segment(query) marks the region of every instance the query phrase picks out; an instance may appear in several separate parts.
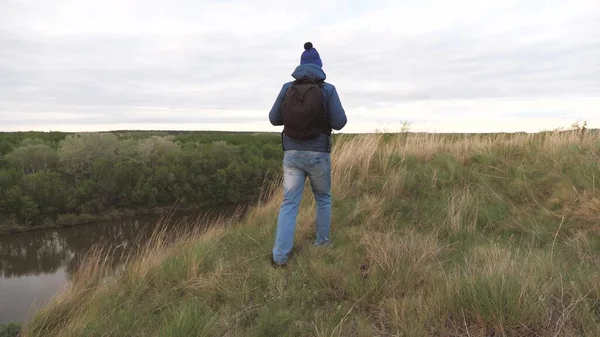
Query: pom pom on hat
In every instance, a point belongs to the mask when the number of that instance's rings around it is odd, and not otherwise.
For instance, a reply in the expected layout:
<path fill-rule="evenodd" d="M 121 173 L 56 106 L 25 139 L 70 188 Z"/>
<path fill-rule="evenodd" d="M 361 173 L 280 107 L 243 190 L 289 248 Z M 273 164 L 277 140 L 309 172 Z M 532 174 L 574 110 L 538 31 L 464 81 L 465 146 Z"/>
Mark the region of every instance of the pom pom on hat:
<path fill-rule="evenodd" d="M 323 65 L 322 61 L 318 52 L 313 46 L 314 45 L 310 42 L 305 42 L 304 47 L 305 51 L 303 52 L 301 56 L 301 60 L 300 64 L 314 64 L 320 67 L 324 66 Z"/>

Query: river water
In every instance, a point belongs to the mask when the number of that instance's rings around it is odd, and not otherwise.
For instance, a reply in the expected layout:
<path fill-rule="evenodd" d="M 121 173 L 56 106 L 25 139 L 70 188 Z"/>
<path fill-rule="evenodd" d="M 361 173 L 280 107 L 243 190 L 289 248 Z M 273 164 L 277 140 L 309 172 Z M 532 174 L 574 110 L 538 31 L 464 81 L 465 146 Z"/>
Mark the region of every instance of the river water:
<path fill-rule="evenodd" d="M 123 262 L 128 248 L 144 243 L 156 227 L 161 215 L 145 215 L 110 221 L 104 221 L 64 228 L 31 231 L 0 237 L 0 324 L 12 322 L 22 322 L 27 319 L 34 308 L 44 304 L 56 294 L 66 287 L 75 269 L 77 260 L 94 244 L 102 244 L 113 248 L 113 264 L 115 268 Z M 234 206 L 221 206 L 208 209 L 172 213 L 171 223 L 188 226 L 204 226 L 216 217 L 228 217 L 234 215 L 238 207 Z"/>

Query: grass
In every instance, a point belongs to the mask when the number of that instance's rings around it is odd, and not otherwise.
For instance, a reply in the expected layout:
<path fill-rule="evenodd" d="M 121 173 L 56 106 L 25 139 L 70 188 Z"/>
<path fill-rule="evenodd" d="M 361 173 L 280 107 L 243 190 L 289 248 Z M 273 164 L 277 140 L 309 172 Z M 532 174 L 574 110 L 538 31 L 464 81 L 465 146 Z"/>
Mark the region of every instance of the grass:
<path fill-rule="evenodd" d="M 101 249 L 90 255 L 77 273 L 69 290 L 56 298 L 24 326 L 24 336 L 540 336 L 600 336 L 600 202 L 597 187 L 600 171 L 600 138 L 596 133 L 551 132 L 538 134 L 445 136 L 416 134 L 374 135 L 339 138 L 333 152 L 333 246 L 314 247 L 314 203 L 307 188 L 297 223 L 295 252 L 287 269 L 273 269 L 269 262 L 281 192 L 278 180 L 271 187 L 272 198 L 241 217 L 218 221 L 203 232 L 157 232 L 152 242 L 117 275 L 108 278 L 101 272 L 107 259 Z"/>

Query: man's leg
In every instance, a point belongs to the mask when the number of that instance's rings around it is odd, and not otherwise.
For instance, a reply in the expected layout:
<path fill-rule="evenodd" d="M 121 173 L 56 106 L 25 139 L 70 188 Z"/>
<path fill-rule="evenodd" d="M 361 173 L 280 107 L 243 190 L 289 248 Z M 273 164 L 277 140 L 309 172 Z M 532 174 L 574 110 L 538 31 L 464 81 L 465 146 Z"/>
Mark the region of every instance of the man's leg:
<path fill-rule="evenodd" d="M 280 208 L 278 219 L 277 229 L 275 235 L 275 240 L 273 250 L 273 261 L 277 264 L 283 265 L 287 263 L 288 255 L 293 248 L 295 229 L 299 206 L 302 196 L 306 175 L 305 171 L 299 168 L 295 163 L 296 161 L 294 156 L 286 153 L 284 157 L 283 167 L 284 173 L 284 198 Z"/>
<path fill-rule="evenodd" d="M 311 168 L 308 173 L 310 179 L 312 191 L 315 198 L 317 208 L 316 211 L 316 245 L 324 245 L 330 242 L 331 207 L 331 166 L 330 153 L 320 155 L 315 163 Z"/>

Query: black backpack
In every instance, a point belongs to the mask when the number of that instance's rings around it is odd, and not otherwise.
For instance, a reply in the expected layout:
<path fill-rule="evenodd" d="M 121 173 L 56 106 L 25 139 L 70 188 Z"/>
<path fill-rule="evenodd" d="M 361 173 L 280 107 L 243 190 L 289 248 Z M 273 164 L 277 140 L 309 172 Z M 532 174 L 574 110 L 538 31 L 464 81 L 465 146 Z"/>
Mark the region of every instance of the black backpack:
<path fill-rule="evenodd" d="M 299 140 L 315 139 L 319 134 L 323 133 L 327 135 L 331 135 L 331 128 L 325 116 L 326 111 L 324 106 L 322 93 L 323 81 L 317 82 L 307 79 L 294 81 L 293 85 L 287 90 L 285 98 L 282 105 L 282 113 L 284 128 L 283 133 L 288 137 Z"/>

